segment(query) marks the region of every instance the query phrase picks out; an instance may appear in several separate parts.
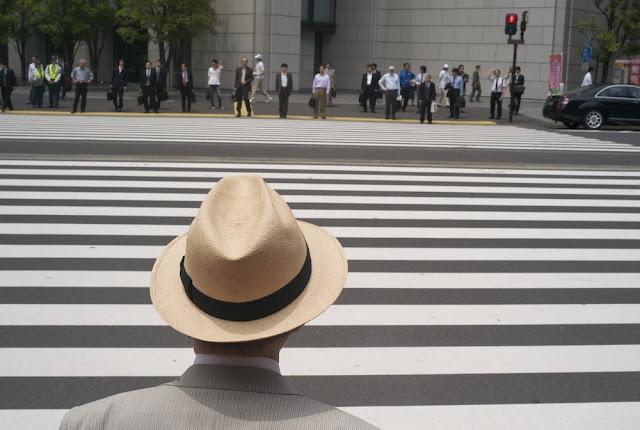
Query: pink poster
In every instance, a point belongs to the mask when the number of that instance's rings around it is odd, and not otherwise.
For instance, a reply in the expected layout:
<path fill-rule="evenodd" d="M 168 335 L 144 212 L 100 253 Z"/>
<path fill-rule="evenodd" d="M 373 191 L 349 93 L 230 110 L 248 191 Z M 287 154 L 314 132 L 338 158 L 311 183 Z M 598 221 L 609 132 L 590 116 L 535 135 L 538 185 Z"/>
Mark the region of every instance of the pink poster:
<path fill-rule="evenodd" d="M 550 90 L 554 91 L 559 91 L 561 86 L 560 83 L 562 82 L 563 60 L 563 53 L 556 53 L 549 56 L 549 69 L 548 86 Z"/>
<path fill-rule="evenodd" d="M 633 58 L 629 65 L 629 83 L 632 84 L 636 85 L 640 85 L 640 58 Z"/>

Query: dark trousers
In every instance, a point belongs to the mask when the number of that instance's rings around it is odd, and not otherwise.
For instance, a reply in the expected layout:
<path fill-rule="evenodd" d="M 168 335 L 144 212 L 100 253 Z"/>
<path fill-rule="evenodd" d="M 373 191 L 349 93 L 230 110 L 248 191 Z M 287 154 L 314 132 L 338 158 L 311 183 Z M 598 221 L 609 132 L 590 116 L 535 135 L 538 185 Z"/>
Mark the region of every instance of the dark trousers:
<path fill-rule="evenodd" d="M 472 86 L 472 90 L 470 98 L 470 99 L 472 102 L 475 96 L 477 102 L 478 101 L 479 101 L 481 94 L 481 86 L 482 85 L 478 84 L 474 86 Z"/>
<path fill-rule="evenodd" d="M 222 102 L 220 90 L 220 85 L 209 85 L 210 91 L 210 102 L 212 107 L 216 106 L 215 105 L 215 101 L 217 100 L 218 109 L 222 107 Z"/>
<path fill-rule="evenodd" d="M 502 115 L 502 92 L 491 92 L 490 109 L 490 115 L 491 119 L 496 118 L 496 107 L 497 109 L 497 118 L 500 119 Z"/>
<path fill-rule="evenodd" d="M 514 113 L 518 114 L 519 113 L 520 105 L 521 105 L 522 93 L 514 93 L 512 103 L 512 107 L 511 107 Z"/>
<path fill-rule="evenodd" d="M 385 107 L 385 118 L 387 119 L 392 118 L 396 119 L 396 101 L 398 94 L 398 90 L 386 90 Z"/>
<path fill-rule="evenodd" d="M 49 107 L 58 108 L 59 106 L 60 83 L 61 82 L 54 82 L 56 83 L 52 83 L 48 84 L 49 100 Z"/>
<path fill-rule="evenodd" d="M 434 100 L 423 99 L 419 99 L 418 102 L 419 103 L 420 121 L 422 123 L 424 123 L 425 117 L 426 116 L 428 122 L 431 123 L 433 118 L 433 115 L 431 111 L 431 105 Z"/>
<path fill-rule="evenodd" d="M 154 95 L 153 106 L 155 106 L 156 111 L 160 108 L 162 100 L 161 99 L 164 88 L 160 86 L 157 86 L 154 90 Z"/>
<path fill-rule="evenodd" d="M 75 94 L 73 107 L 72 112 L 77 112 L 78 105 L 80 101 L 80 108 L 81 112 L 84 112 L 86 108 L 87 91 L 87 87 L 88 87 L 87 83 L 76 83 L 75 90 Z"/>
<path fill-rule="evenodd" d="M 113 103 L 115 109 L 117 110 L 121 110 L 123 106 L 123 100 L 124 90 L 123 86 L 118 88 L 114 88 L 112 89 Z"/>
<path fill-rule="evenodd" d="M 452 89 L 449 91 L 450 101 L 450 117 L 459 118 L 460 112 L 460 93 L 461 93 L 459 89 Z"/>
<path fill-rule="evenodd" d="M 376 93 L 372 86 L 367 86 L 365 90 L 364 91 L 364 95 L 363 106 L 365 113 L 367 110 L 367 104 L 368 102 L 371 112 L 375 112 L 376 100 Z"/>
<path fill-rule="evenodd" d="M 0 87 L 1 106 L 2 111 L 5 111 L 6 109 L 13 110 L 13 108 L 11 100 L 11 94 L 12 90 L 7 87 L 2 87 L 1 89 Z"/>
<path fill-rule="evenodd" d="M 145 86 L 142 88 L 143 102 L 145 112 L 149 112 L 150 109 L 157 111 L 158 107 L 157 102 L 157 96 L 155 91 L 153 87 L 149 86 Z"/>
<path fill-rule="evenodd" d="M 181 96 L 181 100 L 182 108 L 183 112 L 190 112 L 191 110 L 191 89 L 187 87 L 182 87 L 180 88 Z"/>
<path fill-rule="evenodd" d="M 288 110 L 289 92 L 285 89 L 283 87 L 278 95 L 279 97 L 279 111 L 280 117 L 286 117 Z"/>
<path fill-rule="evenodd" d="M 246 85 L 242 85 L 236 90 L 237 102 L 237 114 L 241 114 L 242 103 L 244 102 L 249 116 L 252 112 L 251 105 L 249 98 L 250 92 L 250 88 Z"/>
<path fill-rule="evenodd" d="M 42 108 L 43 100 L 44 89 L 44 85 L 40 85 L 38 86 L 33 86 L 31 89 L 31 104 L 33 108 Z"/>
<path fill-rule="evenodd" d="M 413 87 L 410 86 L 406 86 L 401 88 L 401 94 L 403 98 L 402 107 L 402 111 L 405 111 L 409 101 L 412 97 L 413 95 Z"/>

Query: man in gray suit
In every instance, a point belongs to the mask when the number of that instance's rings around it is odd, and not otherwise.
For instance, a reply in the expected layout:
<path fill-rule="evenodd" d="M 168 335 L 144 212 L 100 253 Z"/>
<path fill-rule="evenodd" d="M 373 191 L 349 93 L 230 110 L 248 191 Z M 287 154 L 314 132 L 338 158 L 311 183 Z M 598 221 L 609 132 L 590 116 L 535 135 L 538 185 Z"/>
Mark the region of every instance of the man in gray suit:
<path fill-rule="evenodd" d="M 346 281 L 347 261 L 339 242 L 322 228 L 297 220 L 283 199 L 259 177 L 227 177 L 218 182 L 205 199 L 187 234 L 176 238 L 164 249 L 153 268 L 150 292 L 154 308 L 171 327 L 194 339 L 195 361 L 178 380 L 159 386 L 120 394 L 71 409 L 61 423 L 61 430 L 264 429 L 368 430 L 377 428 L 336 408 L 304 397 L 292 390 L 280 372 L 279 354 L 291 334 L 326 310 L 338 297 Z"/>

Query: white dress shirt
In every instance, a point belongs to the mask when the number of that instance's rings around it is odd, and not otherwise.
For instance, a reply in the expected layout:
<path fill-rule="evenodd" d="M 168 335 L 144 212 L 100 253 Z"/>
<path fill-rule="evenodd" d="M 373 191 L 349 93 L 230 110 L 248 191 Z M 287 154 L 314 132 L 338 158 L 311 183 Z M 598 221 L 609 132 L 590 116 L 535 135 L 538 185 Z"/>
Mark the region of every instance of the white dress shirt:
<path fill-rule="evenodd" d="M 286 88 L 288 85 L 288 78 L 287 73 L 281 73 L 281 84 L 282 88 Z"/>
<path fill-rule="evenodd" d="M 326 74 L 321 74 L 319 73 L 315 75 L 314 80 L 312 86 L 313 90 L 317 89 L 318 88 L 322 88 L 326 89 L 326 92 L 329 93 L 331 87 L 330 76 Z"/>
<path fill-rule="evenodd" d="M 393 74 L 387 73 L 383 75 L 379 82 L 379 84 L 382 89 L 394 91 L 392 90 L 398 90 L 400 87 L 399 75 L 395 73 Z"/>
<path fill-rule="evenodd" d="M 583 87 L 587 86 L 591 86 L 593 84 L 592 81 L 592 76 L 590 72 L 587 72 L 584 77 L 581 86 Z"/>
<path fill-rule="evenodd" d="M 264 63 L 261 61 L 256 63 L 254 73 L 254 78 L 257 79 L 263 79 L 264 75 Z"/>
<path fill-rule="evenodd" d="M 498 77 L 492 76 L 491 81 L 492 79 L 492 92 L 503 92 L 504 88 L 504 82 L 502 77 Z"/>
<path fill-rule="evenodd" d="M 32 80 L 33 72 L 35 71 L 36 67 L 35 63 L 30 63 L 28 70 L 28 80 L 30 81 Z"/>
<path fill-rule="evenodd" d="M 450 82 L 450 78 L 448 72 L 442 69 L 439 75 L 439 84 L 441 89 L 444 89 L 448 82 L 449 83 Z"/>
<path fill-rule="evenodd" d="M 367 73 L 367 86 L 373 85 L 372 84 L 372 82 L 373 72 L 371 73 Z"/>
<path fill-rule="evenodd" d="M 233 366 L 258 368 L 268 370 L 280 374 L 281 372 L 279 362 L 273 359 L 265 357 L 241 357 L 212 354 L 196 354 L 196 356 L 193 365 L 212 365 Z"/>
<path fill-rule="evenodd" d="M 218 67 L 216 70 L 212 67 L 211 66 L 208 70 L 208 85 L 221 85 L 220 77 L 221 75 L 222 67 Z"/>

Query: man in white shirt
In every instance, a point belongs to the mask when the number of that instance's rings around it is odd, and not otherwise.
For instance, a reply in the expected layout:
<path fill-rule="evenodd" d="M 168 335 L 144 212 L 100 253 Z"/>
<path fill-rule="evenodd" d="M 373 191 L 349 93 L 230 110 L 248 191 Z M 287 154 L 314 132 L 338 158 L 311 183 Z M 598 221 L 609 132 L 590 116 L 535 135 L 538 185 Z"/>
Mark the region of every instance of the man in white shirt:
<path fill-rule="evenodd" d="M 38 60 L 38 56 L 32 56 L 31 63 L 29 64 L 28 71 L 27 82 L 31 82 L 33 77 L 33 74 L 36 68 L 36 64 Z M 33 91 L 31 90 L 27 104 L 31 104 L 32 97 L 32 93 Z"/>
<path fill-rule="evenodd" d="M 281 71 L 276 77 L 276 82 L 275 86 L 279 99 L 279 112 L 280 118 L 286 118 L 288 111 L 288 100 L 293 89 L 293 81 L 292 74 L 288 70 L 288 65 L 285 63 L 281 63 Z"/>
<path fill-rule="evenodd" d="M 216 99 L 218 104 L 217 109 L 223 110 L 221 96 L 220 92 L 221 82 L 221 73 L 224 67 L 220 65 L 217 59 L 213 59 L 212 64 L 208 71 L 208 80 L 209 94 L 211 106 L 212 109 L 216 109 L 215 103 Z"/>
<path fill-rule="evenodd" d="M 267 103 L 271 101 L 272 97 L 263 89 L 262 84 L 265 77 L 265 69 L 261 54 L 255 55 L 256 62 L 253 75 L 254 79 L 253 82 L 250 102 L 253 103 L 255 99 L 256 92 L 261 92 L 267 99 Z"/>
<path fill-rule="evenodd" d="M 385 94 L 385 119 L 390 119 L 396 120 L 396 103 L 400 86 L 399 76 L 395 72 L 395 68 L 392 64 L 388 69 L 388 73 L 382 76 L 378 84 Z"/>
<path fill-rule="evenodd" d="M 585 75 L 581 84 L 581 87 L 584 87 L 593 85 L 592 73 L 594 70 L 594 68 L 592 66 L 588 68 L 588 71 Z"/>
<path fill-rule="evenodd" d="M 499 69 L 492 69 L 489 75 L 489 79 L 493 82 L 491 84 L 491 88 L 490 115 L 490 119 L 497 119 L 501 119 L 502 111 L 502 97 L 504 89 L 504 81 L 502 77 Z M 496 107 L 497 109 L 497 118 L 496 117 Z"/>
<path fill-rule="evenodd" d="M 449 74 L 449 68 L 448 64 L 444 64 L 443 68 L 439 74 L 439 78 L 438 79 L 440 91 L 438 103 L 439 106 L 449 106 L 449 101 L 447 97 L 447 92 L 445 89 L 447 84 L 451 82 Z"/>

